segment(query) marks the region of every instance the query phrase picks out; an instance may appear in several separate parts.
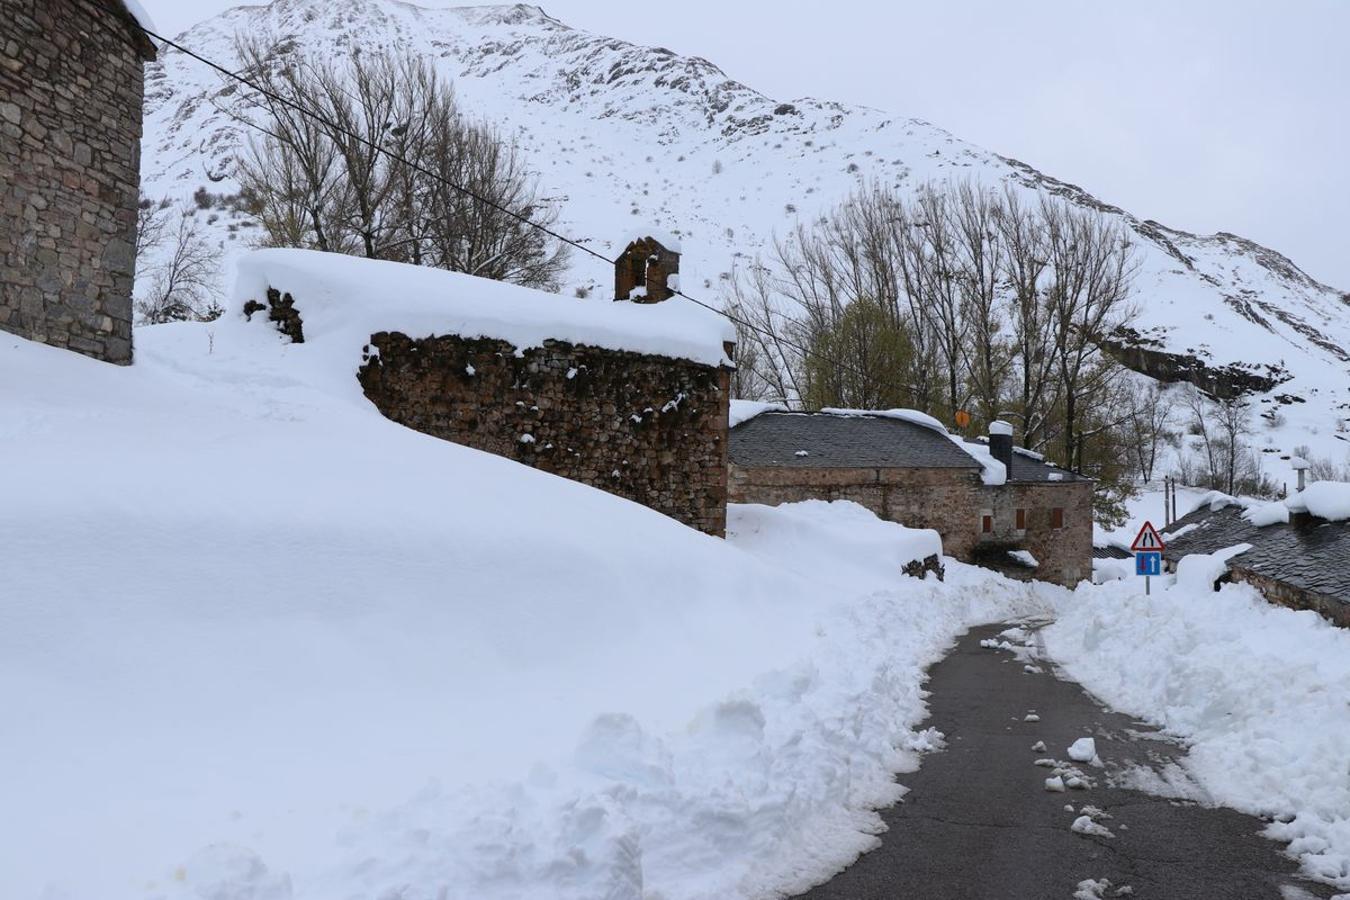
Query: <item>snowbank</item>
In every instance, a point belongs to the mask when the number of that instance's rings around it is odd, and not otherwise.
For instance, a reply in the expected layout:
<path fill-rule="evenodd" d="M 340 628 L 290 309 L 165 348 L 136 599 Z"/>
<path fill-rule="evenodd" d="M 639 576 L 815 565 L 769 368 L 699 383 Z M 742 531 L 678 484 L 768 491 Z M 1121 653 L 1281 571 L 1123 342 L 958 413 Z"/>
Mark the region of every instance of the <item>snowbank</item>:
<path fill-rule="evenodd" d="M 1331 521 L 1342 521 L 1350 519 L 1350 483 L 1322 481 L 1308 485 L 1304 490 L 1293 495 L 1286 502 L 1289 510 L 1295 512 L 1307 512 L 1316 517 Z"/>
<path fill-rule="evenodd" d="M 1251 544 L 1243 543 L 1208 554 L 1190 554 L 1182 558 L 1176 568 L 1176 583 L 1178 587 L 1196 593 L 1212 592 L 1219 579 L 1225 575 L 1228 570 L 1227 561 L 1251 549 Z"/>
<path fill-rule="evenodd" d="M 733 428 L 746 421 L 767 412 L 787 412 L 788 408 L 780 404 L 764 402 L 734 399 L 730 401 L 729 427 Z"/>
<path fill-rule="evenodd" d="M 123 370 L 5 335 L 0 341 L 0 382 L 24 388 L 0 393 L 6 464 L 25 477 L 0 479 L 0 703 L 1 789 L 0 860 L 7 896 L 97 900 L 323 900 L 344 896 L 553 900 L 764 896 L 808 887 L 874 844 L 882 822 L 870 809 L 900 795 L 893 777 L 939 740 L 923 730 L 922 673 L 968 625 L 1035 611 L 1039 591 L 949 562 L 947 584 L 898 577 L 903 562 L 938 549 L 937 535 L 882 522 L 851 503 L 732 509 L 728 543 L 705 536 L 630 502 L 485 454 L 424 436 L 384 420 L 353 386 L 344 324 L 363 314 L 335 301 L 325 280 L 307 344 L 288 345 L 263 321 L 163 326 L 138 331 L 138 365 Z"/>
<path fill-rule="evenodd" d="M 361 341 L 349 349 L 354 361 L 372 333 L 395 330 L 414 338 L 451 334 L 507 340 L 519 350 L 540 346 L 548 339 L 688 360 L 712 366 L 732 364 L 725 354 L 724 342 L 735 341 L 734 326 L 724 317 L 680 298 L 650 305 L 568 297 L 426 267 L 303 250 L 273 249 L 252 252 L 239 261 L 233 308 L 239 309 L 249 300 L 264 301 L 268 287 L 292 294 L 304 321 L 306 341 L 341 332 Z"/>
<path fill-rule="evenodd" d="M 1146 718 L 1187 741 L 1190 750 L 1186 766 L 1216 802 L 1253 814 L 1279 817 L 1269 829 L 1270 837 L 1293 842 L 1289 850 L 1300 858 L 1306 873 L 1350 889 L 1350 771 L 1346 765 L 1346 747 L 1350 746 L 1350 711 L 1344 686 L 1350 683 L 1350 631 L 1335 628 L 1313 612 L 1298 612 L 1269 604 L 1247 585 L 1228 585 L 1217 593 L 1180 585 L 1145 596 L 1136 583 L 1117 583 L 1079 589 L 1060 609 L 1057 622 L 1042 632 L 1050 655 L 1089 690 L 1118 709 Z"/>

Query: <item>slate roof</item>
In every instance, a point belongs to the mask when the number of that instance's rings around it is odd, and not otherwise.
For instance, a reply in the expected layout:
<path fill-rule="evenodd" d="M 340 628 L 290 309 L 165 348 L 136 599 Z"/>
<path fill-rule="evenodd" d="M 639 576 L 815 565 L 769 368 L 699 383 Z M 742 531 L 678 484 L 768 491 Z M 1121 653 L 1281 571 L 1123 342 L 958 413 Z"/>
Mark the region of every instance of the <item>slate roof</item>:
<path fill-rule="evenodd" d="M 1049 463 L 1036 455 L 1030 455 L 1024 448 L 1015 448 L 1011 468 L 1007 478 L 1012 482 L 1072 482 L 1089 481 L 1090 479 Z M 979 439 L 967 439 L 967 443 L 987 446 L 987 441 Z"/>
<path fill-rule="evenodd" d="M 1252 549 L 1231 559 L 1231 564 L 1298 588 L 1331 597 L 1350 605 L 1350 521 L 1330 522 L 1312 517 L 1298 517 L 1289 524 L 1276 524 L 1258 528 L 1242 517 L 1242 506 L 1229 506 L 1213 512 L 1207 505 L 1173 523 L 1168 529 L 1171 534 L 1188 525 L 1198 527 L 1167 541 L 1166 560 L 1175 561 L 1188 554 L 1211 553 L 1242 543 L 1252 544 Z"/>
<path fill-rule="evenodd" d="M 736 465 L 808 468 L 939 468 L 980 470 L 980 464 L 949 439 L 924 426 L 894 418 L 803 413 L 765 412 L 737 425 L 730 433 L 730 459 Z"/>
<path fill-rule="evenodd" d="M 981 469 L 979 462 L 959 447 L 954 441 L 923 425 L 892 417 L 790 412 L 765 412 L 746 420 L 730 431 L 730 456 L 732 463 L 747 467 L 842 468 L 910 468 Z M 1016 452 L 1009 481 L 1040 482 L 1087 480 L 1073 474 Z"/>

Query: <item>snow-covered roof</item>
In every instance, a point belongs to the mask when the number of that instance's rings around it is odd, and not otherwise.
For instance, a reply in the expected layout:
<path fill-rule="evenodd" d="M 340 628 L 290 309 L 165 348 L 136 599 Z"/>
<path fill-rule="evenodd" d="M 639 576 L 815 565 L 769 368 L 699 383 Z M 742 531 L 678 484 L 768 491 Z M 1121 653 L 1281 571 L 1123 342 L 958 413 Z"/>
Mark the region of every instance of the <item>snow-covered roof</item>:
<path fill-rule="evenodd" d="M 650 306 L 558 295 L 443 270 L 306 250 L 272 249 L 252 252 L 240 260 L 233 301 L 238 309 L 249 300 L 264 300 L 268 287 L 292 294 L 302 318 L 307 339 L 346 329 L 366 334 L 397 331 L 414 338 L 449 335 L 507 340 L 520 351 L 552 340 L 691 361 L 711 366 L 730 365 L 723 344 L 735 340 L 734 327 L 726 318 L 678 297 Z"/>
<path fill-rule="evenodd" d="M 1012 471 L 993 456 L 987 443 L 978 439 L 971 440 L 950 432 L 942 422 L 930 415 L 916 410 L 901 408 L 878 410 L 826 407 L 814 415 L 824 419 L 887 419 L 907 423 L 938 435 L 951 443 L 966 457 L 980 466 L 983 484 L 1000 487 L 1010 481 L 1025 482 L 1073 482 L 1085 480 L 1080 476 L 1046 462 L 1042 455 L 1016 447 Z M 861 446 L 856 435 L 839 438 L 852 448 L 846 453 L 842 444 L 829 453 L 811 455 L 807 464 L 819 466 L 877 464 L 874 452 Z M 735 428 L 765 412 L 784 410 L 771 404 L 753 404 L 746 401 L 733 401 L 731 427 Z M 779 455 L 787 447 L 775 445 L 758 448 L 752 455 L 763 460 Z M 817 438 L 824 439 L 822 426 L 797 423 L 796 429 L 809 429 Z M 933 465 L 932 459 L 920 461 L 898 462 L 892 459 L 888 464 L 899 465 Z M 888 460 L 887 451 L 878 451 Z M 1013 427 L 1002 422 L 1009 431 Z"/>
<path fill-rule="evenodd" d="M 974 469 L 978 462 L 952 441 L 947 433 L 895 416 L 841 414 L 837 411 L 814 413 L 777 411 L 768 409 L 742 419 L 731 433 L 730 457 L 736 464 L 749 467 L 759 466 L 805 468 L 923 468 Z"/>
<path fill-rule="evenodd" d="M 1350 483 L 1319 482 L 1286 500 L 1264 504 L 1213 493 L 1194 511 L 1176 521 L 1169 530 L 1165 557 L 1176 561 L 1195 554 L 1211 554 L 1236 545 L 1245 545 L 1248 549 L 1223 559 L 1230 565 L 1239 566 L 1293 586 L 1350 603 Z M 1307 511 L 1318 518 L 1302 523 L 1293 520 L 1289 513 Z"/>
<path fill-rule="evenodd" d="M 788 412 L 787 407 L 775 403 L 734 399 L 730 401 L 729 422 L 729 427 L 733 428 L 750 419 L 766 412 Z"/>
<path fill-rule="evenodd" d="M 122 0 L 127 10 L 139 25 L 143 28 L 149 31 L 157 31 L 156 27 L 153 21 L 141 4 L 136 0 Z"/>

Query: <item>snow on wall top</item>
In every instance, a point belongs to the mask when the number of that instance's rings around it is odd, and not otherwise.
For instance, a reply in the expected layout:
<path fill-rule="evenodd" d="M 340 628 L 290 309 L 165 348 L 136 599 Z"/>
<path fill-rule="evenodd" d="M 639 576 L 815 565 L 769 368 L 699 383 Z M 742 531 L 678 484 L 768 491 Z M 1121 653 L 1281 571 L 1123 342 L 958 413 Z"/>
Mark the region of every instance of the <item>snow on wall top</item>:
<path fill-rule="evenodd" d="M 269 287 L 292 294 L 303 319 L 307 339 L 350 328 L 368 334 L 394 330 L 415 338 L 453 334 L 468 338 L 505 339 L 521 350 L 553 340 L 691 361 L 711 366 L 730 365 L 723 344 L 735 339 L 734 328 L 727 318 L 676 297 L 651 306 L 569 297 L 437 269 L 306 250 L 270 249 L 252 252 L 240 259 L 233 299 L 237 309 L 250 300 L 263 300 Z"/>

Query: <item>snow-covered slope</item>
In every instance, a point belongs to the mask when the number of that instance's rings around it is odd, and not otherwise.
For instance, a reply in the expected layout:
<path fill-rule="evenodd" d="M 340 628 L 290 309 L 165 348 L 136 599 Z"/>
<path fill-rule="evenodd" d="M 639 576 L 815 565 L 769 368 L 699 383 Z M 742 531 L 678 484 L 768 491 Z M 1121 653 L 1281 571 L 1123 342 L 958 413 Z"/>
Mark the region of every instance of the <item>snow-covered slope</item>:
<path fill-rule="evenodd" d="M 120 369 L 4 334 L 0 344 L 0 584 L 0 895 L 7 900 L 332 900 L 548 900 L 759 897 L 819 880 L 871 845 L 881 823 L 868 807 L 895 799 L 894 771 L 913 767 L 923 746 L 922 670 L 966 624 L 1025 612 L 1036 591 L 952 564 L 948 585 L 901 577 L 903 563 L 938 551 L 938 535 L 882 522 L 852 503 L 734 508 L 731 542 L 708 537 L 631 502 L 489 455 L 424 436 L 381 418 L 351 376 L 357 353 L 350 331 L 324 327 L 302 345 L 285 344 L 268 324 L 230 316 L 214 324 L 164 325 L 142 332 L 138 365 Z"/>
<path fill-rule="evenodd" d="M 439 61 L 467 109 L 518 138 L 548 195 L 561 200 L 563 230 L 608 254 L 641 227 L 655 227 L 680 235 L 684 246 L 683 285 L 690 292 L 716 302 L 726 274 L 795 222 L 837 202 L 857 183 L 875 180 L 909 190 L 929 180 L 957 177 L 1040 188 L 1124 217 L 1139 235 L 1143 266 L 1137 281 L 1141 305 L 1139 366 L 1159 370 L 1195 362 L 1215 369 L 1288 379 L 1262 400 L 1286 420 L 1264 423 L 1258 443 L 1269 450 L 1276 478 L 1288 478 L 1276 457 L 1305 442 L 1317 453 L 1342 460 L 1350 448 L 1350 297 L 1315 281 L 1282 255 L 1233 235 L 1197 236 L 1137 218 L 1023 164 L 975 147 L 926 122 L 818 100 L 777 101 L 733 80 L 704 60 L 578 31 L 527 5 L 430 10 L 392 0 L 277 0 L 269 5 L 236 8 L 189 30 L 181 40 L 211 58 L 230 64 L 235 33 L 272 34 L 286 46 L 329 55 L 377 45 L 409 48 Z M 187 200 L 200 186 L 220 195 L 234 192 L 230 171 L 248 133 L 228 112 L 244 102 L 242 92 L 180 53 L 168 49 L 148 72 L 144 174 L 147 193 Z M 252 229 L 239 215 L 214 209 L 219 238 L 231 249 L 248 243 Z M 577 255 L 572 280 L 604 289 L 612 277 L 599 262 Z"/>

